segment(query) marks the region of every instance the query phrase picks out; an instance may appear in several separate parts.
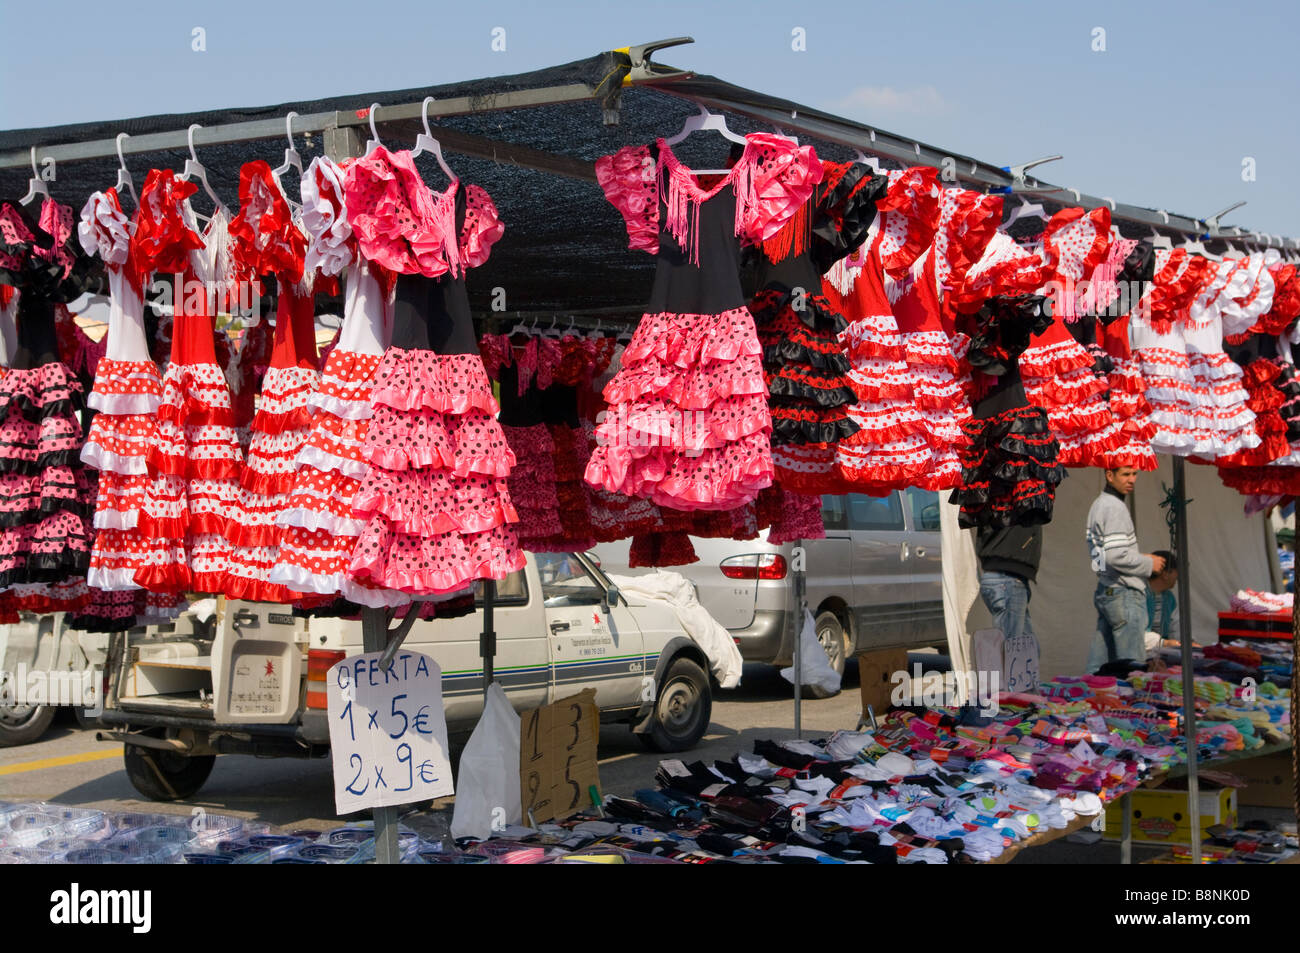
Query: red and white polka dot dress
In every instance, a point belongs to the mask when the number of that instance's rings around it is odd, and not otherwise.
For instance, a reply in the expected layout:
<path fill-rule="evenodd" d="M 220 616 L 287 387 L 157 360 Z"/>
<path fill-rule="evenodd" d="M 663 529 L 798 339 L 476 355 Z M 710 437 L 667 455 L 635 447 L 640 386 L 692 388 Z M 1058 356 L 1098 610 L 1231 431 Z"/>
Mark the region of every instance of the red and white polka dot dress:
<path fill-rule="evenodd" d="M 104 262 L 110 286 L 110 312 L 105 355 L 98 364 L 93 388 L 86 402 L 97 411 L 81 454 L 82 462 L 99 470 L 97 502 L 94 519 L 96 533 L 87 580 L 90 586 L 107 591 L 139 589 L 133 577 L 144 558 L 148 543 L 137 524 L 148 480 L 145 456 L 154 427 L 154 415 L 162 399 L 161 376 L 149 353 L 144 326 L 141 277 L 127 268 L 131 237 L 129 224 L 114 190 L 93 193 L 83 210 L 78 235 L 87 254 L 98 254 Z"/>
<path fill-rule="evenodd" d="M 329 352 L 318 388 L 307 399 L 312 411 L 309 437 L 299 452 L 288 503 L 276 518 L 279 535 L 279 557 L 268 578 L 296 593 L 323 597 L 340 595 L 352 602 L 371 607 L 402 605 L 410 600 L 406 594 L 357 582 L 347 576 L 353 550 L 364 523 L 352 513 L 352 501 L 368 466 L 361 452 L 373 412 L 370 400 L 375 374 L 391 334 L 392 316 L 387 292 L 370 263 L 358 255 L 344 203 L 344 170 L 326 157 L 317 157 L 302 178 L 303 223 L 309 239 L 305 266 L 332 278 L 348 268 L 343 324 L 335 347 Z"/>
<path fill-rule="evenodd" d="M 1051 295 L 1053 313 L 1052 324 L 1019 357 L 1019 368 L 1029 402 L 1047 411 L 1049 424 L 1060 445 L 1059 463 L 1065 467 L 1105 466 L 1110 453 L 1125 444 L 1125 438 L 1106 401 L 1109 381 L 1093 372 L 1094 358 L 1071 335 L 1064 321 L 1075 314 L 1079 287 L 1105 259 L 1111 242 L 1109 209 L 1104 207 L 1087 212 L 1080 208 L 1065 208 L 1052 217 L 1042 235 L 1047 293 Z"/>
<path fill-rule="evenodd" d="M 839 336 L 840 344 L 851 363 L 850 382 L 858 400 L 849 409 L 849 417 L 860 426 L 857 432 L 841 440 L 835 451 L 835 469 L 846 491 L 878 494 L 914 483 L 927 467 L 930 456 L 926 422 L 916 404 L 912 379 L 909 375 L 905 348 L 884 287 L 883 269 L 874 237 L 859 266 L 850 267 L 845 276 L 851 280 L 845 294 L 827 280 L 824 291 L 834 307 L 846 316 L 850 324 Z M 778 479 L 786 489 L 799 489 L 778 468 Z"/>
<path fill-rule="evenodd" d="M 466 270 L 483 263 L 505 229 L 484 190 L 454 182 L 445 193 L 433 194 L 420 178 L 409 152 L 390 153 L 381 147 L 347 166 L 344 199 L 361 255 L 394 273 L 393 336 L 376 372 L 371 399 L 374 411 L 361 451 L 369 464 L 353 502 L 353 515 L 366 520 L 348 568 L 353 580 L 435 599 L 467 588 L 476 578 L 500 579 L 525 565 L 512 525 L 518 519 L 505 482 L 515 462 L 496 417 L 499 409 L 477 348 L 465 282 Z"/>
<path fill-rule="evenodd" d="M 226 279 L 220 252 L 226 247 L 227 221 L 220 209 L 201 237 L 196 233 L 187 200 L 197 186 L 176 180 L 170 170 L 153 170 L 142 192 L 132 253 L 140 250 L 142 274 L 179 272 L 186 293 L 177 296 L 173 322 L 171 358 L 162 379 L 162 398 L 146 455 L 149 479 L 137 526 L 149 542 L 143 562 L 133 578 L 143 589 L 166 593 L 225 591 L 230 545 L 224 533 L 237 505 L 242 455 L 234 433 L 230 391 L 215 354 L 209 296 L 200 292 Z"/>

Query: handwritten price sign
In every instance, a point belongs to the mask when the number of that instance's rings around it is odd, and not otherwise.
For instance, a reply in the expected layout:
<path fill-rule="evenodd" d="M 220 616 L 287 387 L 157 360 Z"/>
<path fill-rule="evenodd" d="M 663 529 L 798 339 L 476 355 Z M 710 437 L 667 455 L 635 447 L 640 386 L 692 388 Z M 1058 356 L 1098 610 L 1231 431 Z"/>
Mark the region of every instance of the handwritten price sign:
<path fill-rule="evenodd" d="M 387 667 L 380 668 L 380 651 L 345 658 L 329 670 L 327 685 L 328 705 L 337 812 L 342 815 L 373 807 L 398 805 L 450 795 L 454 793 L 441 688 L 441 669 L 429 656 L 414 652 L 399 652 Z"/>
<path fill-rule="evenodd" d="M 590 805 L 590 788 L 594 786 L 599 791 L 597 756 L 599 717 L 593 688 L 540 708 L 521 713 L 520 781 L 524 813 L 538 822 L 567 816 Z"/>

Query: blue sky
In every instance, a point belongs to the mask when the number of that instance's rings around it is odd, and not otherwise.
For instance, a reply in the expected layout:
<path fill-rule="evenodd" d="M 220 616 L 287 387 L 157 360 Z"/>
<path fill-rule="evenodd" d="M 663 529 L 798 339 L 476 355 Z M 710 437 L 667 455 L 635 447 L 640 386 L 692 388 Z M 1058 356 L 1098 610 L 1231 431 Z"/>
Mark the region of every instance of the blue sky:
<path fill-rule="evenodd" d="M 1291 176 L 1300 154 L 1293 71 L 1300 37 L 1300 3 L 1260 1 L 1230 5 L 1203 2 L 915 2 L 719 2 L 660 0 L 639 3 L 517 2 L 448 4 L 392 0 L 287 4 L 226 2 L 5 3 L 0 18 L 7 51 L 0 61 L 0 129 L 305 99 L 514 73 L 582 58 L 602 50 L 674 35 L 694 35 L 696 43 L 661 54 L 664 60 L 1003 165 L 1060 152 L 1066 158 L 1040 170 L 1046 179 L 1093 194 L 1203 217 L 1244 198 L 1249 204 L 1224 223 L 1300 237 L 1300 195 Z M 192 51 L 192 29 L 206 30 L 206 52 Z M 505 28 L 505 51 L 492 50 L 493 28 Z M 806 50 L 791 49 L 796 27 L 806 34 Z M 1243 181 L 1243 160 L 1254 159 L 1255 181 Z"/>

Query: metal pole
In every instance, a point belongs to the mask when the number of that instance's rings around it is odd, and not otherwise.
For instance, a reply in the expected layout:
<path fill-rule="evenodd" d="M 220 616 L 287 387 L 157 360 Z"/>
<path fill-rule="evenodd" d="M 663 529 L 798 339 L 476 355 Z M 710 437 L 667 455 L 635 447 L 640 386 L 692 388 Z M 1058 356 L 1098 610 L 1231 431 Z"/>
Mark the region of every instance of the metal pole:
<path fill-rule="evenodd" d="M 396 806 L 374 807 L 372 813 L 374 821 L 376 862 L 382 864 L 398 864 L 400 860 L 398 845 L 398 819 Z M 384 651 L 388 637 L 388 612 L 382 609 L 362 609 L 363 650 L 368 653 Z M 413 605 L 409 611 L 415 612 L 418 607 Z"/>
<path fill-rule="evenodd" d="M 1124 794 L 1121 800 L 1122 812 L 1121 843 L 1120 847 L 1121 857 L 1121 864 L 1132 865 L 1132 792 Z"/>
<path fill-rule="evenodd" d="M 802 684 L 802 634 L 805 619 L 806 585 L 802 540 L 798 540 L 792 552 L 792 558 L 795 562 L 794 581 L 797 609 L 794 656 L 794 730 L 798 739 L 802 739 L 801 716 Z"/>
<path fill-rule="evenodd" d="M 1187 754 L 1188 811 L 1193 864 L 1201 864 L 1201 840 L 1200 833 L 1197 736 L 1191 620 L 1189 551 L 1186 509 L 1185 466 L 1184 458 L 1175 456 L 1173 460 L 1173 473 L 1175 500 L 1175 527 L 1177 539 L 1178 579 L 1178 597 L 1183 688 L 1183 723 Z"/>
<path fill-rule="evenodd" d="M 480 655 L 483 660 L 483 691 L 485 695 L 494 678 L 494 662 L 496 643 L 496 634 L 494 630 L 494 605 L 496 593 L 496 581 L 490 578 L 483 581 L 483 626 L 480 642 Z"/>

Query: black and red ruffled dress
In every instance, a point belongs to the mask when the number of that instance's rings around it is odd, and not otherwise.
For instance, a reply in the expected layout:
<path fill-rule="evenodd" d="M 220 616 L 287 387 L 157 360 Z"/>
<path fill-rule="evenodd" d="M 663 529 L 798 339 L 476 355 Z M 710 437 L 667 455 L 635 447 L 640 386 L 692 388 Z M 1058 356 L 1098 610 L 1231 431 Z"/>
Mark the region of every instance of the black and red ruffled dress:
<path fill-rule="evenodd" d="M 16 330 L 10 364 L 0 381 L 0 594 L 6 616 L 19 609 L 37 612 L 70 611 L 83 607 L 91 597 L 85 581 L 92 545 L 93 485 L 80 456 L 84 435 L 78 415 L 83 405 L 83 386 L 59 357 L 55 320 L 56 303 L 75 299 L 99 280 L 96 264 L 72 248 L 73 215 L 71 210 L 47 198 L 36 221 L 17 202 L 0 202 L 0 283 L 14 289 Z"/>
<path fill-rule="evenodd" d="M 980 380 L 994 379 L 973 406 L 973 417 L 962 426 L 970 444 L 961 450 L 962 485 L 951 494 L 950 501 L 960 506 L 959 523 L 963 528 L 1046 524 L 1051 518 L 1055 489 L 1066 474 L 1058 459 L 1059 447 L 1044 410 L 1029 404 L 1017 367 L 1017 359 L 1029 345 L 1030 335 L 1042 333 L 1051 321 L 1050 308 L 1042 295 L 996 296 L 985 303 L 972 322 L 971 347 L 968 357 Z"/>
<path fill-rule="evenodd" d="M 834 301 L 823 289 L 822 275 L 863 243 L 875 217 L 876 201 L 883 195 L 887 180 L 860 163 L 823 163 L 823 180 L 805 203 L 777 233 L 757 246 L 759 291 L 749 304 L 757 328 L 772 420 L 773 461 L 777 481 L 784 489 L 814 495 L 836 490 L 834 476 L 811 474 L 802 455 L 786 459 L 782 447 L 803 448 L 829 461 L 840 443 L 857 434 L 861 427 L 848 410 L 859 398 L 849 361 L 838 342 L 853 316 L 846 314 L 843 301 Z"/>
<path fill-rule="evenodd" d="M 371 400 L 374 410 L 362 450 L 368 466 L 353 502 L 354 515 L 367 521 L 353 552 L 349 571 L 352 579 L 418 596 L 451 598 L 479 579 L 500 579 L 525 565 L 512 525 L 518 518 L 506 482 L 515 461 L 496 418 L 499 408 L 476 343 L 465 282 L 466 271 L 483 263 L 505 229 L 485 191 L 456 182 L 444 193 L 433 194 L 419 177 L 409 152 L 391 153 L 381 147 L 348 165 L 345 175 L 345 204 L 361 255 L 395 275 L 392 340 L 377 370 Z"/>

